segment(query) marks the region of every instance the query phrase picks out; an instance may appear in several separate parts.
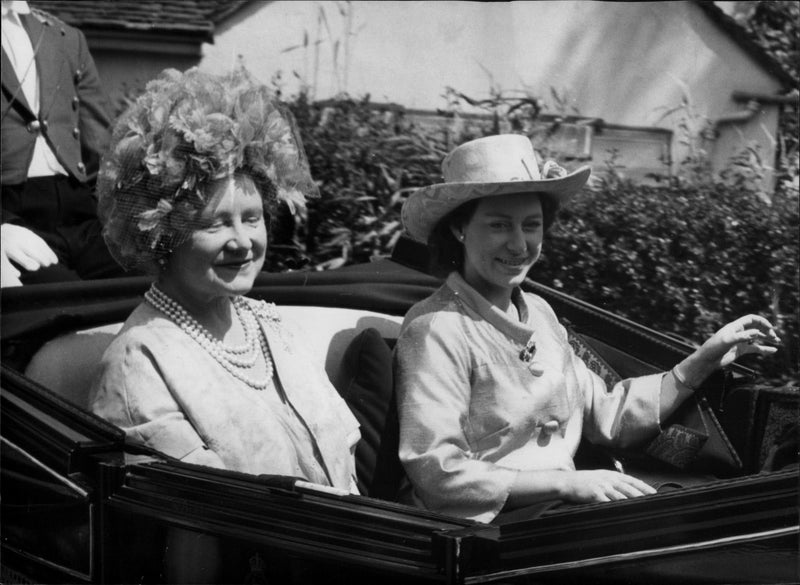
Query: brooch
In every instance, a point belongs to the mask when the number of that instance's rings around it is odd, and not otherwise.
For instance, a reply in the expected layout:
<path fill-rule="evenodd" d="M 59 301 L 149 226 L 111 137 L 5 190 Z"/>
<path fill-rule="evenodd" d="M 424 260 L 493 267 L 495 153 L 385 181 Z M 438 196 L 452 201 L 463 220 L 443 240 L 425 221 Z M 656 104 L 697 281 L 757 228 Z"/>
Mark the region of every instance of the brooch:
<path fill-rule="evenodd" d="M 269 303 L 262 301 L 251 302 L 251 307 L 254 313 L 261 319 L 272 325 L 280 322 L 281 318 L 274 303 Z"/>
<path fill-rule="evenodd" d="M 252 299 L 248 299 L 249 305 L 255 315 L 260 323 L 273 332 L 280 338 L 284 351 L 293 353 L 292 346 L 287 338 L 291 339 L 292 335 L 283 325 L 282 319 L 275 304 L 264 301 L 259 301 Z M 269 344 L 274 340 L 268 339 Z"/>
<path fill-rule="evenodd" d="M 519 357 L 520 360 L 527 363 L 531 361 L 535 355 L 536 349 L 536 345 L 535 341 L 531 338 L 520 352 Z"/>

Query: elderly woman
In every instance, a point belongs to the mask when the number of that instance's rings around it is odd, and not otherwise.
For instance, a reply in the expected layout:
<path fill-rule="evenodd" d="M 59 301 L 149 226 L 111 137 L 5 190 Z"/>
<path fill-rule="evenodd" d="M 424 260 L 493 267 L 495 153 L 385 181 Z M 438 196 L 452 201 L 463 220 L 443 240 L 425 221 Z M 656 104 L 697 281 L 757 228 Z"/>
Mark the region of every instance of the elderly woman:
<path fill-rule="evenodd" d="M 406 316 L 396 348 L 397 384 L 400 424 L 400 455 L 411 484 L 406 496 L 412 502 L 427 509 L 482 521 L 492 521 L 500 512 L 548 501 L 595 502 L 629 498 L 653 493 L 653 488 L 636 478 L 611 470 L 576 470 L 573 459 L 582 436 L 597 444 L 632 446 L 658 434 L 659 426 L 710 373 L 745 353 L 773 354 L 778 339 L 770 323 L 758 316 L 746 316 L 723 327 L 670 372 L 624 380 L 610 388 L 577 357 L 552 309 L 542 298 L 519 289 L 528 272 L 540 256 L 543 237 L 562 201 L 583 186 L 591 172 L 587 166 L 570 174 L 550 161 L 541 172 L 529 139 L 518 135 L 501 135 L 471 141 L 451 151 L 442 164 L 445 183 L 417 190 L 404 204 L 401 219 L 412 237 L 430 246 L 435 266 L 448 279 L 438 291 L 412 308 Z"/>
<path fill-rule="evenodd" d="M 359 438 L 358 424 L 321 369 L 310 367 L 301 343 L 284 326 L 273 305 L 246 298 L 265 260 L 269 214 L 281 200 L 296 207 L 316 191 L 290 115 L 263 86 L 257 84 L 242 70 L 218 78 L 193 69 L 186 72 L 167 71 L 152 83 L 116 125 L 111 149 L 102 166 L 98 184 L 99 202 L 105 237 L 114 256 L 124 267 L 146 266 L 155 274 L 154 282 L 105 353 L 93 391 L 92 411 L 125 430 L 129 439 L 183 461 L 256 474 L 277 474 L 302 477 L 313 483 L 354 491 L 354 448 Z"/>

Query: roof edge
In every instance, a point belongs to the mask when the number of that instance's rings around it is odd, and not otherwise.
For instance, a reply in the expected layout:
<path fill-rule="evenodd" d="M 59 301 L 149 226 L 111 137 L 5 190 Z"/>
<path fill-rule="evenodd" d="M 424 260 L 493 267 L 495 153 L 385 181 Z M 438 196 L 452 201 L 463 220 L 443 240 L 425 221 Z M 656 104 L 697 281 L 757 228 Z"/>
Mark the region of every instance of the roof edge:
<path fill-rule="evenodd" d="M 254 4 L 256 0 L 230 0 L 206 13 L 206 17 L 213 23 L 215 27 L 230 17 L 236 14 L 249 5 Z"/>
<path fill-rule="evenodd" d="M 214 42 L 214 32 L 213 27 L 210 23 L 202 30 L 197 31 L 195 27 L 188 26 L 172 25 L 161 26 L 121 24 L 97 23 L 90 21 L 85 21 L 80 24 L 80 29 L 87 37 L 91 35 L 102 36 L 109 34 L 121 34 L 139 35 L 145 38 L 152 36 L 158 37 L 167 36 L 189 40 L 201 44 Z"/>
<path fill-rule="evenodd" d="M 741 48 L 765 69 L 785 85 L 784 89 L 788 91 L 796 87 L 797 81 L 786 71 L 782 65 L 769 54 L 766 50 L 753 40 L 747 31 L 712 1 L 706 0 L 692 0 L 692 3 L 700 9 L 724 32 Z"/>
<path fill-rule="evenodd" d="M 188 56 L 198 58 L 202 56 L 202 44 L 197 37 L 160 31 L 155 33 L 132 30 L 119 30 L 89 29 L 84 31 L 90 50 L 102 49 L 108 51 L 146 53 L 180 56 Z"/>

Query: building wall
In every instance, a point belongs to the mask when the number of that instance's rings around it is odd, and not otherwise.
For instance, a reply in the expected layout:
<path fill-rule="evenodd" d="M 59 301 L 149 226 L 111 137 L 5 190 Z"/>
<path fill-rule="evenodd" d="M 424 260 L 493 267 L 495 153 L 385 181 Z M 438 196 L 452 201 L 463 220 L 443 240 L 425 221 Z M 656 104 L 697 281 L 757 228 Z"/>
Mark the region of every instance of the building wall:
<path fill-rule="evenodd" d="M 88 42 L 102 83 L 109 98 L 114 115 L 119 113 L 125 96 L 131 96 L 144 87 L 148 81 L 158 76 L 160 72 L 167 68 L 174 68 L 182 71 L 199 63 L 199 56 L 190 56 L 165 53 L 144 53 L 140 51 L 122 50 L 116 50 L 105 48 L 92 48 L 90 39 Z"/>
<path fill-rule="evenodd" d="M 373 1 L 347 3 L 292 1 L 255 2 L 217 28 L 214 45 L 204 44 L 201 67 L 214 71 L 226 70 L 240 60 L 263 81 L 270 82 L 280 72 L 283 91 L 292 95 L 304 84 L 316 98 L 327 98 L 343 92 L 359 97 L 369 93 L 373 101 L 395 102 L 410 108 L 433 110 L 447 105 L 443 95 L 448 86 L 474 98 L 488 98 L 491 87 L 506 92 L 527 91 L 544 99 L 551 112 L 557 109 L 550 90 L 565 98 L 562 106 L 565 112 L 600 118 L 611 124 L 639 127 L 654 126 L 675 131 L 671 156 L 678 161 L 686 155 L 677 130 L 682 118 L 697 125 L 745 108 L 730 99 L 734 90 L 772 94 L 781 84 L 760 67 L 691 2 L 654 2 L 522 1 L 493 3 L 450 1 L 425 2 Z M 774 156 L 773 137 L 777 127 L 777 107 L 764 107 L 751 121 L 722 127 L 720 137 L 709 147 L 720 162 L 750 140 L 756 140 L 770 161 Z M 665 117 L 667 111 L 680 105 L 685 95 L 693 107 L 690 113 L 685 108 Z"/>

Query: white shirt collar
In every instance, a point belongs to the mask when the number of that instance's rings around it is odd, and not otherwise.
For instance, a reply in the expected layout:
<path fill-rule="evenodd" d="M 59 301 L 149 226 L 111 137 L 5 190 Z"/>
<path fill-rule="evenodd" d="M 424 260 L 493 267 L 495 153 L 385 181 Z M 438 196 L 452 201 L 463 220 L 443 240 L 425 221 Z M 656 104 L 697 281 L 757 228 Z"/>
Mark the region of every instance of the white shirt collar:
<path fill-rule="evenodd" d="M 27 1 L 19 0 L 13 0 L 9 2 L 2 2 L 2 17 L 6 17 L 9 12 L 13 12 L 17 14 L 30 14 L 30 8 Z"/>

